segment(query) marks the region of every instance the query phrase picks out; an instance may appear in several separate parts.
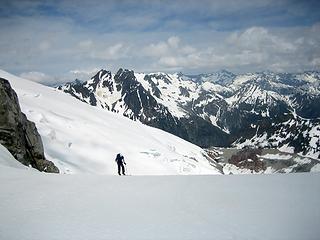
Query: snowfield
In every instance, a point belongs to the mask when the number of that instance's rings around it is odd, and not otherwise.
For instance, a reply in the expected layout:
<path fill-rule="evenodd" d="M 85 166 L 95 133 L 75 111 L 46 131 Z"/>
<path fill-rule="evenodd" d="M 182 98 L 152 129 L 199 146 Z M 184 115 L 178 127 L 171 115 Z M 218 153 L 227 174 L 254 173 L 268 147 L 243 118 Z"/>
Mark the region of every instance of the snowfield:
<path fill-rule="evenodd" d="M 232 239 L 243 240 L 247 239 L 262 240 L 318 240 L 320 235 L 320 210 L 319 206 L 320 192 L 320 174 L 313 173 L 301 174 L 202 176 L 129 176 L 125 177 L 84 174 L 67 175 L 47 174 L 4 166 L 0 165 L 0 239 L 23 240 L 80 240 L 163 239 L 189 239 L 202 240 L 211 239 L 228 240 Z"/>
<path fill-rule="evenodd" d="M 21 169 L 28 169 L 28 167 L 23 165 L 15 159 L 7 149 L 1 144 L 0 145 L 0 166 L 11 167 Z"/>
<path fill-rule="evenodd" d="M 165 175 L 188 174 L 221 174 L 220 170 L 215 167 L 213 162 L 207 160 L 205 151 L 199 147 L 164 131 L 144 125 L 114 113 L 93 107 L 80 101 L 65 93 L 56 90 L 15 76 L 0 70 L 0 77 L 7 79 L 17 93 L 22 111 L 27 115 L 28 119 L 35 123 L 42 138 L 47 159 L 55 163 L 62 173 L 89 173 L 113 175 L 117 174 L 116 164 L 114 160 L 117 153 L 121 152 L 125 157 L 129 174 L 136 175 Z"/>

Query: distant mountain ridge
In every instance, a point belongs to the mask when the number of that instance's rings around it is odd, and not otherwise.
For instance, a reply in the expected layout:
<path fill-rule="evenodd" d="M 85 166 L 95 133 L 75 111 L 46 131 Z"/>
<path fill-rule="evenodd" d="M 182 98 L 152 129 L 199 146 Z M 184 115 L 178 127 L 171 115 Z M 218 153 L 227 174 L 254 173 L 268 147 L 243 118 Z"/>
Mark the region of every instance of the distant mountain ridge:
<path fill-rule="evenodd" d="M 276 147 L 286 151 L 291 151 L 317 159 L 320 157 L 320 72 L 312 71 L 294 74 L 266 72 L 241 74 L 237 75 L 225 70 L 218 72 L 207 74 L 192 75 L 159 73 L 138 73 L 125 69 L 121 69 L 115 74 L 102 69 L 96 75 L 86 82 L 73 82 L 58 87 L 59 90 L 66 92 L 86 103 L 124 115 L 133 120 L 138 120 L 145 124 L 159 128 L 183 138 L 202 147 L 219 146 L 236 146 L 243 147 L 247 146 Z"/>

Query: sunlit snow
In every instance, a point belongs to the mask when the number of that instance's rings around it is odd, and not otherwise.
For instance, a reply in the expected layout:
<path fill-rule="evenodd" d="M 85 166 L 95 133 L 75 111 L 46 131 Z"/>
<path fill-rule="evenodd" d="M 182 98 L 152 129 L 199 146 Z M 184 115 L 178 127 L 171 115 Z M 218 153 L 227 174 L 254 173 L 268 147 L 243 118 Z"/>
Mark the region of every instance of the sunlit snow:
<path fill-rule="evenodd" d="M 202 174 L 217 174 L 221 172 L 211 165 L 202 149 L 182 139 L 158 129 L 146 126 L 138 122 L 132 121 L 118 114 L 93 107 L 74 98 L 67 94 L 45 86 L 16 77 L 0 70 L 0 76 L 9 80 L 13 88 L 17 92 L 22 110 L 30 120 L 35 122 L 43 141 L 46 157 L 57 165 L 62 173 L 88 173 L 109 174 L 113 175 L 117 173 L 114 158 L 119 151 L 125 156 L 128 173 L 134 175 Z"/>

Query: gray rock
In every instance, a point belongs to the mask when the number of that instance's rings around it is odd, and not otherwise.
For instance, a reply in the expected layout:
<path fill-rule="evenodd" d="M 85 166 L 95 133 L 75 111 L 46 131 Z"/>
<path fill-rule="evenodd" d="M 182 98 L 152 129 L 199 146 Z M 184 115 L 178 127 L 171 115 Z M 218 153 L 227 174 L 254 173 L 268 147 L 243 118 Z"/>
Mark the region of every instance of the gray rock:
<path fill-rule="evenodd" d="M 28 120 L 25 114 L 22 113 L 19 105 L 18 98 L 15 92 L 11 87 L 9 82 L 6 79 L 0 78 L 0 143 L 6 147 L 9 151 L 18 161 L 27 166 L 31 166 L 41 171 L 55 173 L 59 173 L 59 170 L 52 162 L 45 159 L 42 141 L 40 136 L 34 123 Z"/>

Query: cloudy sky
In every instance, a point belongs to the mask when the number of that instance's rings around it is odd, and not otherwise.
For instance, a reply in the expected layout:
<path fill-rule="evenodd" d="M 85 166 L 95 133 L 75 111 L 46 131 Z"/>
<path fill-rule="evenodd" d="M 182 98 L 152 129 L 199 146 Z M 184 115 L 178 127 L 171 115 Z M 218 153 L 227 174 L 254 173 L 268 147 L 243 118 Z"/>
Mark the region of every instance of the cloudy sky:
<path fill-rule="evenodd" d="M 164 71 L 169 72 L 199 73 L 210 72 L 226 69 L 238 73 L 268 70 L 280 72 L 296 72 L 308 70 L 320 70 L 320 1 L 316 0 L 254 0 L 223 0 L 219 1 L 209 0 L 109 0 L 48 1 L 26 0 L 0 0 L 0 68 L 23 77 L 47 84 L 70 80 L 76 77 L 84 80 L 103 67 L 114 72 L 120 67 L 142 72 Z"/>

